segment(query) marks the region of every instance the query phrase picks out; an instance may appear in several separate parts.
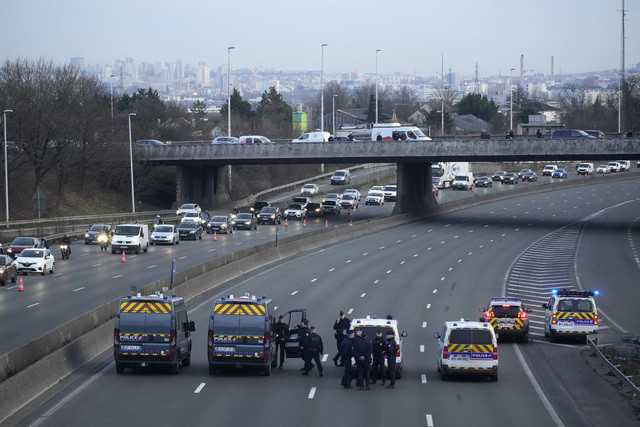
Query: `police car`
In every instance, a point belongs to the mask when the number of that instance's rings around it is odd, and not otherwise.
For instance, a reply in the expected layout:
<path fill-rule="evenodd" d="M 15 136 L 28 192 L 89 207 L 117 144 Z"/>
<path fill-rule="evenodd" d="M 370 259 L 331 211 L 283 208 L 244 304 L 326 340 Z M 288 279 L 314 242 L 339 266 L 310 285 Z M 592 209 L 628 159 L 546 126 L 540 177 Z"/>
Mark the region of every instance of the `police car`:
<path fill-rule="evenodd" d="M 493 328 L 489 322 L 478 322 L 461 319 L 457 321 L 445 322 L 441 332 L 435 332 L 434 336 L 438 341 L 438 349 L 437 368 L 441 375 L 441 381 L 447 381 L 451 375 L 482 375 L 489 376 L 491 381 L 498 381 L 498 352 L 497 339 Z"/>
<path fill-rule="evenodd" d="M 481 322 L 487 322 L 491 324 L 498 337 L 508 336 L 516 338 L 520 342 L 527 344 L 529 335 L 529 324 L 528 313 L 531 313 L 531 309 L 523 307 L 521 298 L 517 297 L 492 297 L 487 308 L 479 308 L 485 314 L 478 320 Z"/>
<path fill-rule="evenodd" d="M 545 317 L 544 324 L 545 336 L 549 337 L 551 342 L 557 342 L 559 337 L 584 337 L 586 342 L 586 334 L 597 334 L 598 330 L 598 319 L 596 303 L 593 297 L 599 292 L 567 290 L 564 289 L 560 291 L 554 290 L 548 302 L 541 305 L 545 310 Z"/>
<path fill-rule="evenodd" d="M 398 328 L 398 321 L 387 316 L 387 318 L 378 318 L 375 316 L 367 316 L 364 318 L 353 319 L 351 323 L 351 329 L 359 328 L 363 330 L 363 334 L 370 340 L 375 338 L 377 330 L 381 330 L 384 338 L 388 329 L 392 330 L 394 334 L 394 338 L 397 344 L 396 361 L 396 379 L 400 379 L 402 374 L 403 364 L 403 338 L 407 336 L 407 332 L 405 331 L 400 332 Z M 353 369 L 356 370 L 355 360 L 353 360 Z M 388 364 L 385 358 L 385 366 Z"/>

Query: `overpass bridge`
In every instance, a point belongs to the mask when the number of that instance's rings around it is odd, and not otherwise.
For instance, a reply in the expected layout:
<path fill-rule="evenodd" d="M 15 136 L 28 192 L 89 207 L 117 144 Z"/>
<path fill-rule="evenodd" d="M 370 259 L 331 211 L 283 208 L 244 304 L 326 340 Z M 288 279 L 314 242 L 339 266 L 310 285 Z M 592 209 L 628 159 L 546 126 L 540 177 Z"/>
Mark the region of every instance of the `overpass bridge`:
<path fill-rule="evenodd" d="M 240 144 L 223 145 L 183 144 L 137 147 L 138 160 L 157 165 L 171 165 L 177 167 L 176 195 L 178 203 L 193 202 L 209 205 L 227 201 L 230 184 L 230 166 L 235 165 L 300 164 L 389 163 L 397 163 L 398 198 L 395 213 L 403 213 L 427 210 L 437 204 L 431 192 L 431 163 L 460 161 L 481 162 L 538 161 L 556 162 L 566 160 L 594 161 L 631 160 L 640 159 L 640 138 L 598 139 L 475 139 L 419 141 L 367 141 L 312 143 Z"/>

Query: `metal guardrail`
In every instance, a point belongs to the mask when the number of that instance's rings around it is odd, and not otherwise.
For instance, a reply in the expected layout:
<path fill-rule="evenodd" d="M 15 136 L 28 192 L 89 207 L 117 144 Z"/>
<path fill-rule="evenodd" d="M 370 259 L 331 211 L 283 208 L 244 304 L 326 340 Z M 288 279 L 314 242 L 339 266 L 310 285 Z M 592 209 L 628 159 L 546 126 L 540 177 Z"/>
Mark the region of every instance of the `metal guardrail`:
<path fill-rule="evenodd" d="M 587 343 L 590 348 L 596 353 L 603 363 L 607 365 L 613 374 L 626 386 L 630 389 L 633 396 L 636 402 L 640 404 L 640 388 L 637 386 L 622 372 L 606 357 L 598 347 L 597 342 L 597 337 L 595 342 L 590 338 L 592 337 L 587 337 Z"/>

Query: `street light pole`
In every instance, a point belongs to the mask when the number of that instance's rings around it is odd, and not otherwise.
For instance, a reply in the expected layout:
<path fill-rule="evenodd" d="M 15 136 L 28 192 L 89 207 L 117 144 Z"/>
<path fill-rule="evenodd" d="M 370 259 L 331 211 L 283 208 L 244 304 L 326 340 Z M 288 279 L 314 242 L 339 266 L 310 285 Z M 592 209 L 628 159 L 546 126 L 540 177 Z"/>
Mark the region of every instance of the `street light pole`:
<path fill-rule="evenodd" d="M 5 178 L 5 196 L 6 218 L 6 222 L 9 222 L 9 209 L 8 186 L 8 174 L 7 151 L 7 140 L 6 113 L 13 113 L 13 110 L 7 109 L 3 111 L 4 140 L 4 158 L 5 168 L 4 172 Z"/>
<path fill-rule="evenodd" d="M 132 213 L 135 213 L 135 207 L 134 186 L 133 163 L 132 150 L 132 140 L 131 121 L 131 117 L 136 115 L 136 113 L 129 113 L 128 116 L 129 131 L 130 153 L 130 164 L 131 186 L 132 209 Z"/>
<path fill-rule="evenodd" d="M 324 78 L 324 57 L 323 55 L 324 51 L 324 47 L 328 45 L 326 43 L 321 45 L 321 127 L 320 131 L 324 132 Z"/>
<path fill-rule="evenodd" d="M 333 132 L 332 134 L 335 138 L 335 132 L 336 134 L 335 127 L 335 97 L 339 95 L 333 94 L 332 99 L 332 103 L 333 111 L 332 116 Z"/>
<path fill-rule="evenodd" d="M 230 46 L 229 48 L 228 46 L 228 67 L 227 71 L 228 77 L 227 87 L 228 95 L 228 136 L 231 137 L 231 93 L 230 89 L 231 85 L 231 79 L 230 56 L 230 51 L 235 48 L 234 46 Z"/>
<path fill-rule="evenodd" d="M 114 115 L 113 104 L 113 78 L 116 75 L 112 74 L 110 76 L 110 94 L 111 112 L 111 119 L 113 120 Z"/>
<path fill-rule="evenodd" d="M 510 131 L 514 130 L 513 129 L 513 98 L 512 79 L 513 71 L 516 69 L 511 67 L 510 72 L 509 86 L 510 92 Z"/>
<path fill-rule="evenodd" d="M 380 49 L 376 49 L 376 66 L 375 87 L 375 123 L 378 123 L 378 71 L 378 52 L 382 51 Z"/>

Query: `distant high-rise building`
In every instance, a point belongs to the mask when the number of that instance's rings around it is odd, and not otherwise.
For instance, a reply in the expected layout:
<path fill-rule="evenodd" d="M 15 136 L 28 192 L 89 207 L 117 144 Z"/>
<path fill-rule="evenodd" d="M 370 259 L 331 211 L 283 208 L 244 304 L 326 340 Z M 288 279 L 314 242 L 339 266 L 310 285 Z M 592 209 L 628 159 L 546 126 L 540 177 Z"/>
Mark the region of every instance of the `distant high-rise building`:
<path fill-rule="evenodd" d="M 196 75 L 196 84 L 200 87 L 206 87 L 210 86 L 210 76 L 209 69 L 206 65 L 206 62 L 199 62 Z"/>

